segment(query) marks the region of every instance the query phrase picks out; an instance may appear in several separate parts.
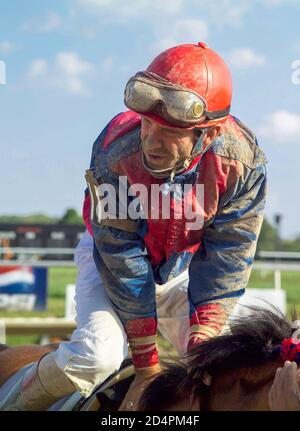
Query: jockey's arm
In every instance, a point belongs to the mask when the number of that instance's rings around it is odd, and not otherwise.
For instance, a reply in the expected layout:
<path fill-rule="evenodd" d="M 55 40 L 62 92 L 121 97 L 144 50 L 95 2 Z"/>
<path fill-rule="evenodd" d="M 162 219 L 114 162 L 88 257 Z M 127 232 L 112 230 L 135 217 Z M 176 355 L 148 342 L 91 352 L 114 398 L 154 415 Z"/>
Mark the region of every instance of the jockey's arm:
<path fill-rule="evenodd" d="M 156 342 L 157 330 L 155 291 L 155 284 L 153 272 L 143 238 L 135 233 L 106 226 L 102 227 L 93 226 L 94 238 L 94 256 L 95 262 L 109 297 L 123 324 L 132 353 L 133 364 L 138 371 L 158 365 L 158 354 Z"/>
<path fill-rule="evenodd" d="M 143 239 L 136 234 L 109 227 L 97 228 L 93 226 L 95 243 L 94 254 L 95 262 L 108 294 L 123 324 L 131 350 L 133 363 L 135 370 L 135 377 L 122 403 L 120 410 L 136 409 L 141 395 L 146 385 L 160 370 L 158 359 L 158 352 L 156 340 L 157 336 L 157 329 L 155 287 L 153 272 Z"/>
<path fill-rule="evenodd" d="M 192 259 L 189 269 L 189 297 L 191 313 L 191 326 L 189 347 L 221 332 L 238 299 L 243 295 L 250 275 L 258 238 L 262 223 L 266 191 L 266 171 L 265 164 L 261 164 L 254 169 L 245 168 L 243 173 L 233 190 L 221 198 L 218 211 L 212 224 L 205 229 L 202 244 Z"/>

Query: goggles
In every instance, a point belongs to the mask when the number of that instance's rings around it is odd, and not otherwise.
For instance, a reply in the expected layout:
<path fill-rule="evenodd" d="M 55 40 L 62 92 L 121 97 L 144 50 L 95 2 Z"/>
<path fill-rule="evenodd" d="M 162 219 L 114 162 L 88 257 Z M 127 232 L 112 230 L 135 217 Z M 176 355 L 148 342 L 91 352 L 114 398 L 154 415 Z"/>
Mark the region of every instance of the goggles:
<path fill-rule="evenodd" d="M 213 120 L 225 117 L 229 113 L 230 107 L 224 110 L 211 112 L 207 111 L 207 104 L 205 100 L 196 93 L 177 84 L 173 84 L 166 80 L 151 72 L 138 72 L 134 77 L 130 78 L 125 87 L 124 102 L 127 107 L 132 110 L 141 113 L 154 113 L 158 115 L 168 122 L 180 127 L 197 125 L 208 119 Z"/>

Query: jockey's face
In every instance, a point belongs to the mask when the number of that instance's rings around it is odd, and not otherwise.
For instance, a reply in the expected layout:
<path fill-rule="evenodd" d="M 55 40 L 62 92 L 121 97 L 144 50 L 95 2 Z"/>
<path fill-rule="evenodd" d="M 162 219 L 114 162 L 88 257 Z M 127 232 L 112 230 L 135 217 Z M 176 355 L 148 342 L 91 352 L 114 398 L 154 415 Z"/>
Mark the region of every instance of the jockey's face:
<path fill-rule="evenodd" d="M 141 129 L 141 138 L 143 145 L 143 149 L 147 164 L 150 168 L 157 169 L 163 169 L 175 166 L 175 165 L 179 160 L 187 158 L 190 154 L 197 139 L 194 130 L 186 130 L 181 128 L 169 127 L 160 124 L 151 119 L 142 116 Z"/>

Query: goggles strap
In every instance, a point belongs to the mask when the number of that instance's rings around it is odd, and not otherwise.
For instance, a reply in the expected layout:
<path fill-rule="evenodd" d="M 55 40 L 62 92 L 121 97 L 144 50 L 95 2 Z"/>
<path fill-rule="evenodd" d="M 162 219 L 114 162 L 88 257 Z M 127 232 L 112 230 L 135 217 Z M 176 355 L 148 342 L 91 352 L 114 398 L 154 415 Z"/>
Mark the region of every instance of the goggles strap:
<path fill-rule="evenodd" d="M 211 112 L 207 111 L 205 111 L 205 115 L 209 120 L 213 120 L 218 119 L 220 120 L 224 118 L 229 114 L 230 110 L 230 106 L 229 106 L 223 110 L 215 111 Z"/>

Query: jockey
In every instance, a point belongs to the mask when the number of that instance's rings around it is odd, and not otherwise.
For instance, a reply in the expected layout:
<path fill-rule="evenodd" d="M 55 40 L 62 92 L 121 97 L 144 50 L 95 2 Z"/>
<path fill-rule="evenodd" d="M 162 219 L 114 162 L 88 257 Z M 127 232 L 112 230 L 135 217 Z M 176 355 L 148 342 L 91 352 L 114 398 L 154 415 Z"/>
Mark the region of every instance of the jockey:
<path fill-rule="evenodd" d="M 249 278 L 263 217 L 266 189 L 266 161 L 253 132 L 238 119 L 230 114 L 232 87 L 230 72 L 221 57 L 202 42 L 177 46 L 164 51 L 143 71 L 130 78 L 126 86 L 124 100 L 129 110 L 114 117 L 99 135 L 93 146 L 90 169 L 86 173 L 88 187 L 84 204 L 84 218 L 87 229 L 74 253 L 78 271 L 76 298 L 77 326 L 69 342 L 62 342 L 57 350 L 43 357 L 29 375 L 25 376 L 20 394 L 8 403 L 7 410 L 43 410 L 58 399 L 78 389 L 86 398 L 96 386 L 120 366 L 130 346 L 136 376 L 122 405 L 124 409 L 135 409 L 144 384 L 160 370 L 156 338 L 158 329 L 174 346 L 181 355 L 197 344 L 221 332 L 238 299 L 243 295 Z"/>

